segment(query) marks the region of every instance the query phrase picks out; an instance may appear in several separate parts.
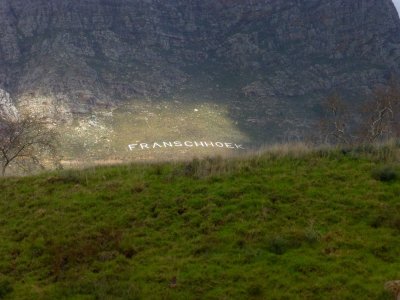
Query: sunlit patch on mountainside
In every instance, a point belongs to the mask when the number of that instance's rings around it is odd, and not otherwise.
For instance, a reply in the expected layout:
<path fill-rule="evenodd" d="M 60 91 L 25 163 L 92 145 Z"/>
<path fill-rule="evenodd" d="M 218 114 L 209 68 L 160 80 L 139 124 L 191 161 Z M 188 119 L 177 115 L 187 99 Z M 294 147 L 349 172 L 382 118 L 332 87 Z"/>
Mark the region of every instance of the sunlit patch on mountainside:
<path fill-rule="evenodd" d="M 155 160 L 186 158 L 197 156 L 234 154 L 239 149 L 232 149 L 213 147 L 193 147 L 146 149 L 136 149 L 131 152 L 127 145 L 134 143 L 149 143 L 167 141 L 197 141 L 247 144 L 249 147 L 250 139 L 237 128 L 237 124 L 229 118 L 226 106 L 209 103 L 183 103 L 179 101 L 169 102 L 156 102 L 135 101 L 126 104 L 112 111 L 97 112 L 91 116 L 76 118 L 72 125 L 64 125 L 60 131 L 63 137 L 63 152 L 65 160 L 136 160 L 140 159 Z"/>

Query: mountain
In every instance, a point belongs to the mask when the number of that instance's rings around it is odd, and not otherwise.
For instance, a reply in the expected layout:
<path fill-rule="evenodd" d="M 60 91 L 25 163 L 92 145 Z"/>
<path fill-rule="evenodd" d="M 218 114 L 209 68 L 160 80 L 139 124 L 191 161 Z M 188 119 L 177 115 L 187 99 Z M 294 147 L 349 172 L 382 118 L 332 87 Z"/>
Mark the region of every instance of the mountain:
<path fill-rule="evenodd" d="M 153 108 L 157 105 L 214 105 L 224 108 L 226 116 L 237 130 L 248 136 L 250 140 L 264 141 L 273 138 L 281 138 L 288 132 L 295 136 L 308 129 L 313 118 L 318 114 L 320 99 L 337 89 L 350 99 L 362 99 L 375 85 L 384 83 L 391 73 L 399 73 L 400 53 L 400 21 L 392 0 L 141 0 L 1 0 L 0 5 L 0 88 L 9 93 L 19 109 L 38 112 L 60 123 L 72 124 L 78 118 L 96 115 L 99 111 L 110 112 L 130 104 L 135 105 L 143 101 Z"/>

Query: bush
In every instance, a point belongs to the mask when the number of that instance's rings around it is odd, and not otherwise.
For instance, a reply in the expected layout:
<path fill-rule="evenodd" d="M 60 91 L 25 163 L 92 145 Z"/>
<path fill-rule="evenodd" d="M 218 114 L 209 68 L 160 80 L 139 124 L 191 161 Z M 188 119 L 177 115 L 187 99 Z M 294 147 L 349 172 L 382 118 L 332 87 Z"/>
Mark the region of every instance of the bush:
<path fill-rule="evenodd" d="M 12 292 L 13 290 L 12 286 L 9 280 L 4 276 L 0 274 L 0 300 L 8 294 Z"/>
<path fill-rule="evenodd" d="M 269 252 L 279 255 L 281 255 L 285 253 L 288 249 L 289 248 L 289 244 L 287 240 L 280 236 L 275 236 L 277 237 L 272 238 L 269 242 L 268 248 Z"/>
<path fill-rule="evenodd" d="M 257 284 L 252 284 L 247 290 L 248 294 L 253 297 L 259 297 L 263 295 L 263 290 L 261 285 Z"/>
<path fill-rule="evenodd" d="M 385 166 L 380 168 L 379 168 L 372 171 L 372 175 L 374 179 L 384 182 L 387 182 L 396 180 L 398 177 L 397 171 L 396 171 L 394 167 L 390 166 Z"/>

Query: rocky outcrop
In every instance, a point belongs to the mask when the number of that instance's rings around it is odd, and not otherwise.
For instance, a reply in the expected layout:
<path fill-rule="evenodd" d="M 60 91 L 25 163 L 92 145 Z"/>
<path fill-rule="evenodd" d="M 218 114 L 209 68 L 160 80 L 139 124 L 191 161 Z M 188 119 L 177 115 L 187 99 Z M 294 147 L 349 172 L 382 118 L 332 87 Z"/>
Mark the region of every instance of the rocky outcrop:
<path fill-rule="evenodd" d="M 336 88 L 351 96 L 358 96 L 368 92 L 375 84 L 384 82 L 389 73 L 399 71 L 400 55 L 400 23 L 398 15 L 391 0 L 213 0 L 130 0 L 122 1 L 98 0 L 1 0 L 0 5 L 0 85 L 5 86 L 20 105 L 26 107 L 44 105 L 43 111 L 54 118 L 61 115 L 67 120 L 75 114 L 85 114 L 97 109 L 117 106 L 122 101 L 132 99 L 152 99 L 192 95 L 227 103 L 231 106 L 233 118 L 264 118 L 290 111 L 297 115 L 307 116 L 315 111 L 319 99 Z"/>
<path fill-rule="evenodd" d="M 4 90 L 0 89 L 0 119 L 9 119 L 14 120 L 18 119 L 18 112 L 15 106 L 11 100 L 10 97 L 9 93 L 5 92 Z"/>

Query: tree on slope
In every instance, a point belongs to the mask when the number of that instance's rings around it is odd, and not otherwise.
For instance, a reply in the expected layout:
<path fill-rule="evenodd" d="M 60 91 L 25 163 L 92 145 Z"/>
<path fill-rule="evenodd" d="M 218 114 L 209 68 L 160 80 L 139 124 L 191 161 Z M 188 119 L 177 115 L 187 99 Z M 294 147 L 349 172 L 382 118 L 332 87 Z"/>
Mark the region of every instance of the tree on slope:
<path fill-rule="evenodd" d="M 373 93 L 372 99 L 371 99 L 365 103 L 362 109 L 362 115 L 359 136 L 364 143 L 371 143 L 393 139 L 398 139 L 400 136 L 400 85 L 392 79 L 390 82 L 388 87 L 380 88 L 376 88 Z"/>
<path fill-rule="evenodd" d="M 320 140 L 327 144 L 340 145 L 365 145 L 388 141 L 392 139 L 396 139 L 400 138 L 400 83 L 392 78 L 388 86 L 375 88 L 370 98 L 361 107 L 350 110 L 345 105 L 341 97 L 337 94 L 328 97 L 322 105 L 324 112 L 318 124 Z"/>
<path fill-rule="evenodd" d="M 55 130 L 49 128 L 45 122 L 36 117 L 26 116 L 27 117 L 9 118 L 0 117 L 0 153 L 1 173 L 2 177 L 6 174 L 6 170 L 11 166 L 21 169 L 26 172 L 34 167 L 44 168 L 45 165 L 50 163 L 53 164 L 58 162 L 57 156 L 58 144 L 58 138 Z"/>

